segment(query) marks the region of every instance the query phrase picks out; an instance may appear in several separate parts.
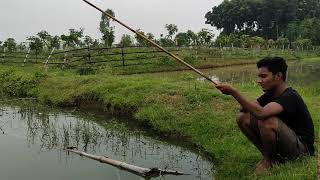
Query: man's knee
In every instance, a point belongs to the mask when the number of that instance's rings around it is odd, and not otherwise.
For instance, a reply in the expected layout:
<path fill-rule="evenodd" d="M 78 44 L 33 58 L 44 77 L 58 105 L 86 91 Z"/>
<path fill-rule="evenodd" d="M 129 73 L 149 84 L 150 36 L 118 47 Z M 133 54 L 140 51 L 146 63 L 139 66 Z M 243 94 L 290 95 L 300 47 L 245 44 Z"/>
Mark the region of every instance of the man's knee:
<path fill-rule="evenodd" d="M 269 132 L 273 131 L 272 132 L 278 128 L 278 124 L 279 118 L 275 117 L 270 117 L 263 120 L 259 120 L 258 122 L 258 125 L 260 132 Z"/>
<path fill-rule="evenodd" d="M 250 114 L 248 113 L 239 112 L 241 113 L 237 114 L 236 121 L 237 119 L 237 123 L 240 128 L 243 127 L 248 127 L 250 124 Z"/>

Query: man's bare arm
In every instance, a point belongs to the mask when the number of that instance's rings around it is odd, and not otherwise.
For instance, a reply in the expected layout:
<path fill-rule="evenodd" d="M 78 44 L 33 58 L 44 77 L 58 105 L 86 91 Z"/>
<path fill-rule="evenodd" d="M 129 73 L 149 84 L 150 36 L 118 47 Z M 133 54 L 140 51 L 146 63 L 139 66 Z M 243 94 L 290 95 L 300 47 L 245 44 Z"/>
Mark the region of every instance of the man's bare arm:
<path fill-rule="evenodd" d="M 244 110 L 246 110 L 255 116 L 259 119 L 264 119 L 278 114 L 283 111 L 283 107 L 279 104 L 274 102 L 272 102 L 263 107 L 257 102 L 255 101 L 250 101 L 238 91 L 236 90 L 232 93 L 230 93 L 239 103 Z"/>

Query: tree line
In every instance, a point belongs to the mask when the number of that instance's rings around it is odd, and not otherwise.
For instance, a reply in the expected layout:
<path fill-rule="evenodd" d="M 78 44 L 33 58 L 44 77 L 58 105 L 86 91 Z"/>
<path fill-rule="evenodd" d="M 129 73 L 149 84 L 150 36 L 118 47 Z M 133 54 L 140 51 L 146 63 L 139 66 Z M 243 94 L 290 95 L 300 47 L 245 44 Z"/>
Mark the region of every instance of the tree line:
<path fill-rule="evenodd" d="M 109 17 L 102 13 L 99 28 L 101 35 L 101 39 L 96 39 L 84 34 L 84 28 L 76 29 L 69 29 L 68 34 L 54 35 L 49 34 L 46 30 L 43 30 L 34 35 L 27 37 L 25 42 L 17 43 L 14 38 L 7 38 L 4 42 L 0 41 L 0 49 L 4 49 L 9 52 L 20 51 L 25 51 L 28 49 L 33 50 L 37 54 L 38 54 L 44 51 L 46 52 L 52 50 L 53 48 L 58 49 L 66 49 L 86 47 L 106 47 L 119 46 L 123 47 L 136 46 L 146 46 L 148 45 L 146 41 L 137 35 L 133 36 L 126 34 L 122 35 L 120 42 L 118 44 L 114 44 L 115 38 L 115 28 L 112 21 Z M 144 32 L 139 29 L 137 31 L 152 40 L 163 46 L 188 46 L 209 45 L 212 41 L 214 35 L 209 29 L 202 29 L 198 32 L 194 32 L 190 30 L 186 32 L 178 32 L 178 27 L 174 24 L 167 24 L 164 26 L 167 31 L 166 35 L 161 34 L 159 39 L 155 38 L 154 34 Z M 115 16 L 115 14 L 110 8 L 105 11 L 110 15 Z"/>
<path fill-rule="evenodd" d="M 320 45 L 320 0 L 225 0 L 220 5 L 213 7 L 211 11 L 207 12 L 205 16 L 206 20 L 206 23 L 216 27 L 217 29 L 222 30 L 221 37 L 223 39 L 229 38 L 231 39 L 235 37 L 244 38 L 246 34 L 251 37 L 260 37 L 268 41 L 278 42 L 278 44 L 289 44 L 289 46 L 298 46 L 302 44 L 305 46 L 313 45 L 318 46 Z"/>

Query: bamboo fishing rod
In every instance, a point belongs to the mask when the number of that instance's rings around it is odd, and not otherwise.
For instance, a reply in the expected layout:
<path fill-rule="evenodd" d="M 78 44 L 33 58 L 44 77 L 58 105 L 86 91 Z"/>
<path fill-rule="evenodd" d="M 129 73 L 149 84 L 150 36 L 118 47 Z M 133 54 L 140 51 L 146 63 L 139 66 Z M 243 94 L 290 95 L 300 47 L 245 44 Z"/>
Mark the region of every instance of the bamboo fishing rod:
<path fill-rule="evenodd" d="M 216 85 L 218 85 L 218 82 L 215 81 L 210 78 L 203 73 L 186 62 L 184 61 L 180 58 L 167 50 L 153 41 L 148 38 L 144 35 L 133 29 L 117 19 L 108 13 L 107 13 L 87 0 L 82 0 L 94 8 L 101 12 L 107 16 L 120 24 L 131 31 L 151 44 L 167 54 L 179 62 L 183 64 L 193 71 L 195 72 L 209 81 Z"/>

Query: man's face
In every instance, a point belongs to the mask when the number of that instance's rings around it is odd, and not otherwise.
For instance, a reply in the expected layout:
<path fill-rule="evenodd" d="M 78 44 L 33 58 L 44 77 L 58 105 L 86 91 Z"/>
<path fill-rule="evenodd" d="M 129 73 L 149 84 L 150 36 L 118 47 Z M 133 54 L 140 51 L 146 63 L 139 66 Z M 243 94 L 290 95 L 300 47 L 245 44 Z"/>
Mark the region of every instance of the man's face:
<path fill-rule="evenodd" d="M 258 75 L 257 82 L 262 88 L 262 89 L 264 92 L 271 91 L 276 85 L 277 84 L 276 75 L 273 75 L 272 72 L 269 71 L 267 67 L 262 67 L 258 69 Z"/>

